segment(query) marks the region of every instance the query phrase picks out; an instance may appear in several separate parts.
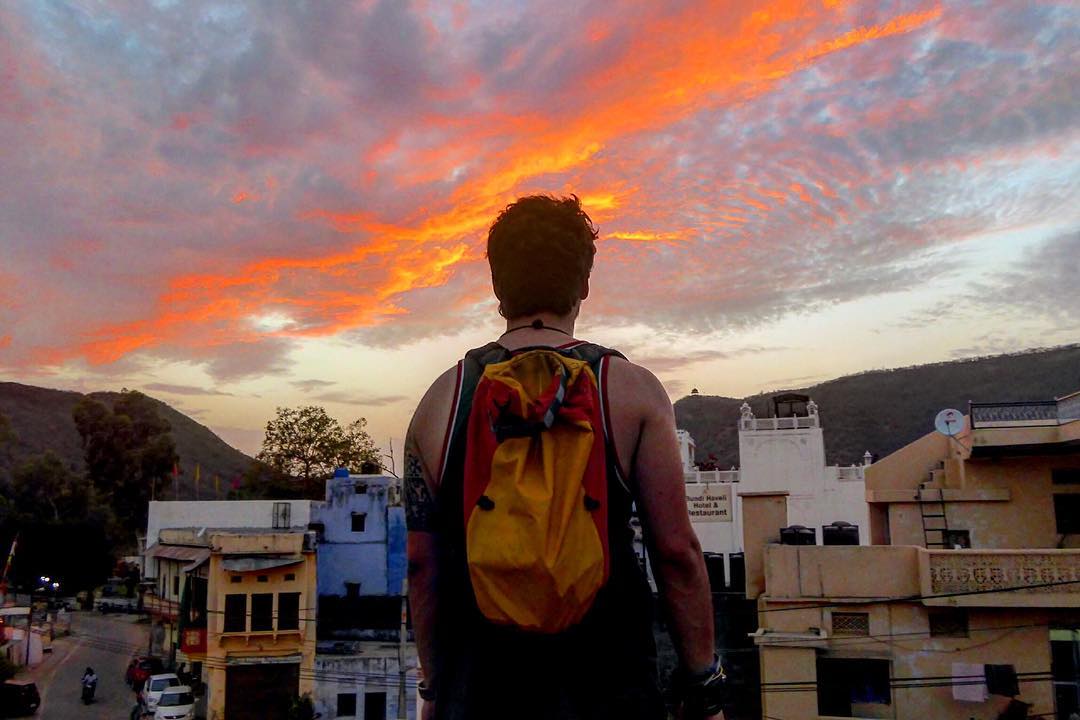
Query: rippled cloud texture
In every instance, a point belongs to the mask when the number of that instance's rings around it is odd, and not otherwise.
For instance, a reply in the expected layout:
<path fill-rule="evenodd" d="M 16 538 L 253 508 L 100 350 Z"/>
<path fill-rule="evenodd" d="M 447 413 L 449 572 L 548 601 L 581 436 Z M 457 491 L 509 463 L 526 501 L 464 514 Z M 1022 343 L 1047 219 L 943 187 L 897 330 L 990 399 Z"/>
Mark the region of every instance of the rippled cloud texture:
<path fill-rule="evenodd" d="M 949 250 L 985 235 L 1049 228 L 1045 247 L 1032 247 L 1022 262 L 1071 255 L 1080 225 L 1078 194 L 1080 10 L 1071 2 L 670 2 L 569 4 L 541 2 L 62 2 L 29 1 L 0 4 L 0 367 L 11 373 L 78 367 L 122 375 L 154 363 L 187 363 L 218 384 L 277 374 L 315 383 L 296 367 L 295 351 L 314 337 L 399 349 L 489 314 L 483 234 L 496 211 L 519 194 L 541 190 L 578 193 L 602 229 L 602 247 L 589 309 L 592 326 L 700 336 L 749 330 L 800 312 L 926 286 L 956 268 Z M 1034 274 L 1001 265 L 974 290 L 1008 289 L 1027 301 L 1039 299 Z M 397 402 L 401 391 L 323 389 L 323 396 Z M 1075 316 L 1056 309 L 1047 321 L 1055 333 L 1078 329 Z M 1008 308 L 990 304 L 980 321 L 1008 323 Z"/>

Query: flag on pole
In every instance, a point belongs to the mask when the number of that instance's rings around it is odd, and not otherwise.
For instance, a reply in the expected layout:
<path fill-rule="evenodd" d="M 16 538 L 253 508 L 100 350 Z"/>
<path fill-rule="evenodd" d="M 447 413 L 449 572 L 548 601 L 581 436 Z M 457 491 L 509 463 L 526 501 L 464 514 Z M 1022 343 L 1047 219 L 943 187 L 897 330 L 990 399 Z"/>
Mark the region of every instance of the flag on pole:
<path fill-rule="evenodd" d="M 0 595 L 4 600 L 8 599 L 8 575 L 11 571 L 11 563 L 15 558 L 15 549 L 18 545 L 18 534 L 16 531 L 15 539 L 11 541 L 11 552 L 8 553 L 8 561 L 3 563 L 3 573 L 0 577 Z"/>
<path fill-rule="evenodd" d="M 6 582 L 8 576 L 10 572 L 11 567 L 16 550 L 18 541 L 18 533 L 16 533 L 6 560 L 3 573 L 0 577 L 0 580 Z"/>

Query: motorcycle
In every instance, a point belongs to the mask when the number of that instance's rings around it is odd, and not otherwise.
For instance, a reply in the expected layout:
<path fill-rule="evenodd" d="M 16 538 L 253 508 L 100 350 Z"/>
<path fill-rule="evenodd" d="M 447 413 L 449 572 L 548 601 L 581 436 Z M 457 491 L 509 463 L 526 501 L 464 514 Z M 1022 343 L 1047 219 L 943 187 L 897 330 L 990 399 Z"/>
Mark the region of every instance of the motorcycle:
<path fill-rule="evenodd" d="M 81 697 L 84 704 L 89 705 L 94 701 L 94 697 L 96 690 L 97 681 L 96 676 L 92 678 L 84 678 L 82 682 L 82 690 Z"/>

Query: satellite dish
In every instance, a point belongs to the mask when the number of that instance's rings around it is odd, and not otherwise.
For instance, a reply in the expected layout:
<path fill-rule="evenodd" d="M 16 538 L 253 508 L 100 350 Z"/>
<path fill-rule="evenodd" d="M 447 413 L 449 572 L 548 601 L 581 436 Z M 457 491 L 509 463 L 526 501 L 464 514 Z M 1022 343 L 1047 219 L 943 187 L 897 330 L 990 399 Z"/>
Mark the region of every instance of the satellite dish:
<path fill-rule="evenodd" d="M 937 432 L 950 437 L 954 437 L 960 433 L 965 427 L 965 422 L 963 413 L 955 409 L 945 409 L 937 414 L 934 424 Z"/>

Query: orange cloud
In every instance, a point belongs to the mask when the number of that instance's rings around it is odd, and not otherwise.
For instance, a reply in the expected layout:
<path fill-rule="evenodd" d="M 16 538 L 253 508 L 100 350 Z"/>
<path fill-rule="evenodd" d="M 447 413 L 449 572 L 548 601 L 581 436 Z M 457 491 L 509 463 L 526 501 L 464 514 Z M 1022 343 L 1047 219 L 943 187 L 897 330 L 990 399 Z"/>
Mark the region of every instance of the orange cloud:
<path fill-rule="evenodd" d="M 480 236 L 498 210 L 520 193 L 561 183 L 569 172 L 583 172 L 606 162 L 605 152 L 613 143 L 669 127 L 707 108 L 751 100 L 820 58 L 859 45 L 924 27 L 941 16 L 941 8 L 897 16 L 882 23 L 850 29 L 822 42 L 810 39 L 820 13 L 836 9 L 837 1 L 815 8 L 795 0 L 772 0 L 744 18 L 732 4 L 691 3 L 674 15 L 657 14 L 628 40 L 611 62 L 586 74 L 568 93 L 580 93 L 580 100 L 556 107 L 549 116 L 493 112 L 460 118 L 431 116 L 415 127 L 397 128 L 369 147 L 365 158 L 373 165 L 409 161 L 395 179 L 412 187 L 442 183 L 452 190 L 431 192 L 430 200 L 399 221 L 389 222 L 371 209 L 349 212 L 312 207 L 297 214 L 300 219 L 330 227 L 351 243 L 339 252 L 261 258 L 216 272 L 191 273 L 170 279 L 148 318 L 94 328 L 83 342 L 52 357 L 80 355 L 95 363 L 108 363 L 136 351 L 178 341 L 197 348 L 250 340 L 262 334 L 245 319 L 274 310 L 296 318 L 296 325 L 273 332 L 285 336 L 323 335 L 383 322 L 404 312 L 398 299 L 407 293 L 448 283 L 458 266 L 481 259 Z M 794 182 L 786 193 L 764 186 L 743 188 L 728 195 L 706 220 L 720 233 L 742 226 L 752 213 L 767 214 L 796 197 L 809 206 L 816 202 L 805 186 Z M 582 195 L 586 208 L 608 219 L 633 218 L 642 208 L 632 190 L 600 189 Z M 607 238 L 634 243 L 687 243 L 691 231 L 624 230 L 605 234 Z M 589 43 L 604 43 L 611 29 L 598 21 L 584 32 Z M 236 205 L 259 199 L 254 191 L 238 190 L 230 197 Z M 178 115 L 173 127 L 187 129 L 189 116 Z M 272 149 L 249 144 L 248 151 L 261 156 Z M 330 290 L 346 277 L 348 290 Z M 815 183 L 826 197 L 831 192 Z"/>

